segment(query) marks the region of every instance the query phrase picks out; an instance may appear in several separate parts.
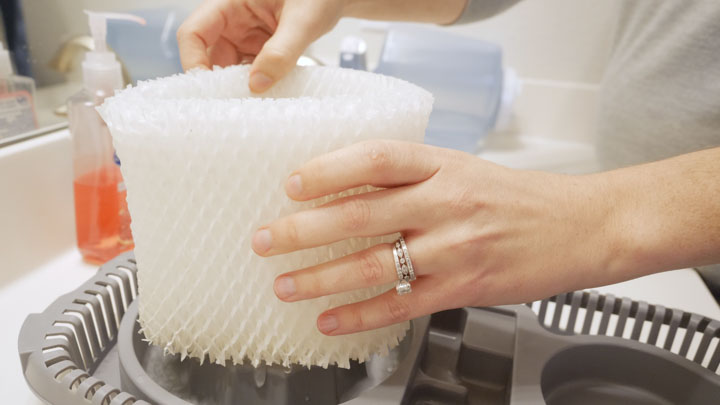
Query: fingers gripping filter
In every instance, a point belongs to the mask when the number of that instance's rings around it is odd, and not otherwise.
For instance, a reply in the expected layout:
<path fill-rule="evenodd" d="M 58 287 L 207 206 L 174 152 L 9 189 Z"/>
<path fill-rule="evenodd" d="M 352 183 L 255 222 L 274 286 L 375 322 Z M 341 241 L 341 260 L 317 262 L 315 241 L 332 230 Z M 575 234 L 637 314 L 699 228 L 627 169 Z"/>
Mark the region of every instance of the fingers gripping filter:
<path fill-rule="evenodd" d="M 315 156 L 364 140 L 380 138 L 422 142 L 432 103 L 431 94 L 402 80 L 359 71 L 318 67 L 298 68 L 262 97 L 251 94 L 247 88 L 249 67 L 243 65 L 210 71 L 197 71 L 141 83 L 106 100 L 99 110 L 112 134 L 126 185 L 137 259 L 140 301 L 139 320 L 145 337 L 153 344 L 164 346 L 169 352 L 218 362 L 316 365 L 349 367 L 350 359 L 364 360 L 374 353 L 385 353 L 404 337 L 408 323 L 341 337 L 327 337 L 316 330 L 316 316 L 330 308 L 370 298 L 392 288 L 392 284 L 294 303 L 283 303 L 275 297 L 272 286 L 278 274 L 335 259 L 395 237 L 353 239 L 318 248 L 267 258 L 258 257 L 250 248 L 254 230 L 279 217 L 329 201 L 337 196 L 301 203 L 291 201 L 283 191 L 287 175 Z M 369 191 L 366 187 L 349 193 Z"/>

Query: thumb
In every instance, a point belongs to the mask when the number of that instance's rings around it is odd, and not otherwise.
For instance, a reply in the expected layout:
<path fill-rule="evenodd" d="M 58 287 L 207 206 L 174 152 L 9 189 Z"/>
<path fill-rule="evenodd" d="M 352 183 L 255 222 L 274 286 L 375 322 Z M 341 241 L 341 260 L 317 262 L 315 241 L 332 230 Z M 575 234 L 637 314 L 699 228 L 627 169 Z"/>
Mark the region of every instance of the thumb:
<path fill-rule="evenodd" d="M 294 67 L 299 58 L 312 41 L 325 32 L 321 27 L 332 28 L 334 21 L 324 23 L 317 21 L 317 14 L 313 18 L 308 16 L 308 10 L 301 7 L 286 7 L 281 14 L 276 31 L 266 42 L 254 60 L 250 71 L 249 86 L 252 92 L 260 93 L 269 89 L 273 84 L 287 75 Z M 322 10 L 314 12 L 322 14 Z"/>

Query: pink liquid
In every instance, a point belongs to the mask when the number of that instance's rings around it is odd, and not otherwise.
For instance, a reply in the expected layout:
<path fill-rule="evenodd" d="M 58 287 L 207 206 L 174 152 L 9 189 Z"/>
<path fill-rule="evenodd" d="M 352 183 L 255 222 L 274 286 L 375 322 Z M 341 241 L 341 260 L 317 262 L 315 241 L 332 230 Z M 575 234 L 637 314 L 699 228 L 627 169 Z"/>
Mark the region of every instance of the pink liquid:
<path fill-rule="evenodd" d="M 84 260 L 91 263 L 101 264 L 134 247 L 130 230 L 130 219 L 125 198 L 126 194 L 122 180 L 119 167 L 113 164 L 85 174 L 75 179 L 74 188 L 77 240 L 78 246 Z"/>

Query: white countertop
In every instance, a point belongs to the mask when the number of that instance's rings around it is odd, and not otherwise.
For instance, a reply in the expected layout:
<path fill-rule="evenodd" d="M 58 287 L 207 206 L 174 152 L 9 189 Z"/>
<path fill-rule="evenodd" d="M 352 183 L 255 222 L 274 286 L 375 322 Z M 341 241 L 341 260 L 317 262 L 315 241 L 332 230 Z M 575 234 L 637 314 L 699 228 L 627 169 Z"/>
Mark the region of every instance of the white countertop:
<path fill-rule="evenodd" d="M 74 249 L 41 266 L 32 272 L 0 288 L 0 321 L 3 326 L 0 335 L 0 391 L 3 399 L 2 403 L 22 405 L 38 405 L 43 404 L 28 388 L 23 376 L 18 351 L 18 335 L 24 319 L 28 314 L 41 312 L 61 295 L 75 289 L 94 274 L 98 267 L 84 263 L 79 253 Z"/>

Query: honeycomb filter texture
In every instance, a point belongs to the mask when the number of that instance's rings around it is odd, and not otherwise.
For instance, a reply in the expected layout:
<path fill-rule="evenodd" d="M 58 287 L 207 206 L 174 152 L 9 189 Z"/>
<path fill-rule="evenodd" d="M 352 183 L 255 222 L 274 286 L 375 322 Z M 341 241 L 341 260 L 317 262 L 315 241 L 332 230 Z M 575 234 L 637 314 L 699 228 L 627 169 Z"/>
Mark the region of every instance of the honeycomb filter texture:
<path fill-rule="evenodd" d="M 362 362 L 374 354 L 385 354 L 403 338 L 409 326 L 405 323 L 350 335 L 329 338 L 316 329 L 316 316 L 330 308 L 370 298 L 392 288 L 392 284 L 292 303 L 281 302 L 273 293 L 273 281 L 280 274 L 331 260 L 391 239 L 397 235 L 347 240 L 326 246 L 268 258 L 258 257 L 250 247 L 255 229 L 285 215 L 328 202 L 337 195 L 302 203 L 290 201 L 283 186 L 289 174 L 314 157 L 360 141 L 378 138 L 422 142 L 432 104 L 432 96 L 423 89 L 403 81 L 371 73 L 334 68 L 298 67 L 266 93 L 257 96 L 248 90 L 248 66 L 236 66 L 205 71 L 196 71 L 137 84 L 107 99 L 98 109 L 110 129 L 126 185 L 138 271 L 139 295 L 139 321 L 146 339 L 174 353 L 220 363 L 291 364 L 349 367 L 351 358 Z M 353 193 L 369 191 L 367 187 L 349 191 Z"/>

